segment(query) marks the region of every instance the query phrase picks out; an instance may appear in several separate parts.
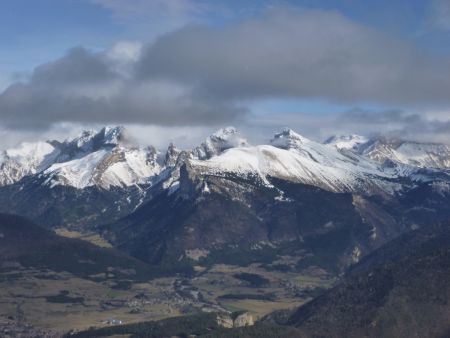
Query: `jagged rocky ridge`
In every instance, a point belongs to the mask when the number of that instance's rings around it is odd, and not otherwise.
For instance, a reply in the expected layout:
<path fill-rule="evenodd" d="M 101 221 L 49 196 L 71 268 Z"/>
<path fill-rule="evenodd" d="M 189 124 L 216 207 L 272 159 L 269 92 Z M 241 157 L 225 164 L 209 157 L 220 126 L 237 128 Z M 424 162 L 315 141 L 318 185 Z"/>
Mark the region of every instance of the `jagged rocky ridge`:
<path fill-rule="evenodd" d="M 159 154 L 154 147 L 139 147 L 130 142 L 124 127 L 106 127 L 97 132 L 84 130 L 77 138 L 61 142 L 53 141 L 23 144 L 16 149 L 4 151 L 0 171 L 0 193 L 1 211 L 25 216 L 47 226 L 70 226 L 78 228 L 85 228 L 124 216 L 133 210 L 145 200 L 147 187 L 151 186 L 153 178 L 160 174 L 164 166 Z"/>
<path fill-rule="evenodd" d="M 1 159 L 0 182 L 3 185 L 14 183 L 27 176 L 34 175 L 45 178 L 44 184 L 52 187 L 58 185 L 70 186 L 81 189 L 95 185 L 108 190 L 111 186 L 130 186 L 143 183 L 160 172 L 161 167 L 157 160 L 157 150 L 152 147 L 141 148 L 130 144 L 127 138 L 125 129 L 121 127 L 106 127 L 98 132 L 90 131 L 85 131 L 73 140 L 26 143 L 15 149 L 5 150 Z"/>
<path fill-rule="evenodd" d="M 338 149 L 332 144 L 319 144 L 288 129 L 276 134 L 268 145 L 251 146 L 234 128 L 228 127 L 213 134 L 200 146 L 191 150 L 179 150 L 172 143 L 164 154 L 153 149 L 133 146 L 127 139 L 125 129 L 119 128 L 103 128 L 99 133 L 86 132 L 72 141 L 50 142 L 45 156 L 37 157 L 25 176 L 0 188 L 0 210 L 24 215 L 50 227 L 65 226 L 80 229 L 92 229 L 105 223 L 99 230 L 120 249 L 151 263 L 189 265 L 198 262 L 205 264 L 221 261 L 238 263 L 263 262 L 270 264 L 280 256 L 287 254 L 297 259 L 291 269 L 301 269 L 314 264 L 334 272 L 339 271 L 394 237 L 427 221 L 444 219 L 450 215 L 449 200 L 450 191 L 449 176 L 445 169 L 428 168 L 392 161 L 375 161 L 355 148 Z M 24 161 L 24 155 L 15 159 L 18 164 Z"/>
<path fill-rule="evenodd" d="M 325 144 L 332 145 L 337 149 L 343 151 L 349 150 L 380 163 L 389 162 L 424 168 L 434 168 L 442 170 L 450 170 L 450 146 L 445 144 L 409 141 L 381 136 L 370 139 L 357 135 L 341 135 L 331 137 L 325 141 Z"/>
<path fill-rule="evenodd" d="M 69 186 L 79 189 L 95 186 L 104 189 L 150 184 L 165 178 L 168 168 L 174 168 L 180 156 L 199 172 L 220 174 L 231 173 L 243 176 L 248 175 L 258 175 L 264 182 L 266 177 L 273 177 L 316 186 L 332 191 L 349 191 L 366 190 L 368 185 L 391 193 L 401 187 L 392 183 L 394 179 L 406 176 L 411 177 L 415 180 L 427 180 L 426 175 L 433 175 L 431 168 L 446 170 L 450 165 L 450 147 L 443 144 L 435 144 L 417 143 L 380 138 L 368 140 L 358 135 L 336 136 L 329 139 L 323 144 L 312 141 L 288 129 L 276 134 L 268 145 L 250 146 L 247 140 L 233 127 L 221 129 L 209 137 L 199 146 L 191 150 L 180 151 L 171 143 L 166 152 L 161 153 L 153 147 L 139 147 L 131 143 L 124 127 L 106 127 L 98 132 L 85 131 L 72 140 L 25 143 L 16 148 L 3 151 L 0 160 L 0 185 L 4 186 L 13 184 L 28 176 L 38 177 L 42 184 L 54 187 L 58 185 Z"/>
<path fill-rule="evenodd" d="M 282 256 L 291 256 L 295 262 L 290 268 L 296 270 L 316 265 L 332 273 L 337 273 L 386 242 L 402 233 L 433 220 L 445 219 L 450 216 L 448 175 L 443 171 L 415 167 L 402 164 L 382 164 L 352 152 L 340 152 L 333 147 L 311 141 L 288 129 L 275 135 L 270 145 L 234 147 L 208 159 L 200 159 L 191 152 L 181 152 L 175 165 L 161 180 L 149 189 L 150 200 L 126 217 L 102 228 L 105 234 L 117 247 L 152 264 L 177 265 L 227 263 L 244 265 L 256 262 L 270 265 Z"/>

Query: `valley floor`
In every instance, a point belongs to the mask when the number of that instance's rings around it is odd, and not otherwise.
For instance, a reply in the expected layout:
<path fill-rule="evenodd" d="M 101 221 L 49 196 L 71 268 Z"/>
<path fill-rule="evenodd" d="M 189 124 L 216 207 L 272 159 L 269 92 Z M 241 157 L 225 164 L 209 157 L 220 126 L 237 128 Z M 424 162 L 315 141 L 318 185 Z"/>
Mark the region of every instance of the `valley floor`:
<path fill-rule="evenodd" d="M 276 310 L 295 308 L 307 301 L 318 292 L 332 285 L 333 281 L 330 277 L 318 270 L 302 274 L 267 270 L 255 264 L 248 267 L 243 267 L 220 264 L 208 269 L 197 267 L 198 273 L 191 279 L 177 277 L 153 279 L 147 282 L 128 285 L 115 284 L 111 275 L 108 281 L 96 281 L 79 278 L 66 272 L 58 273 L 21 267 L 3 267 L 0 277 L 0 319 L 11 326 L 31 325 L 34 329 L 59 334 L 96 327 L 155 320 L 176 316 L 201 312 L 228 311 L 247 311 L 256 319 Z"/>

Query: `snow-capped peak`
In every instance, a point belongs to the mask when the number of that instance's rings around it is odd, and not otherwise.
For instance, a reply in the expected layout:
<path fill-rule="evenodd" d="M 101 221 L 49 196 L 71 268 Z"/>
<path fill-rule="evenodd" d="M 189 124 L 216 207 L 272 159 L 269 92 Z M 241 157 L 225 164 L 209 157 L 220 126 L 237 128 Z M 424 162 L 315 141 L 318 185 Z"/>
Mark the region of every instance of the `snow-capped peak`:
<path fill-rule="evenodd" d="M 270 143 L 275 147 L 283 149 L 296 149 L 308 142 L 310 142 L 310 140 L 297 133 L 289 128 L 285 128 L 282 132 L 276 133 Z"/>
<path fill-rule="evenodd" d="M 369 140 L 364 136 L 354 134 L 350 134 L 348 135 L 336 135 L 332 136 L 325 141 L 324 144 L 328 144 L 332 146 L 333 146 L 339 150 L 343 149 L 348 150 L 357 150 L 360 145 L 365 143 Z"/>
<path fill-rule="evenodd" d="M 100 133 L 103 133 L 103 144 L 108 145 L 117 145 L 121 142 L 125 140 L 126 140 L 126 131 L 125 127 L 121 126 L 112 127 L 108 126 L 108 127 L 103 128 Z"/>
<path fill-rule="evenodd" d="M 79 150 L 87 152 L 91 151 L 96 150 L 103 146 L 113 146 L 117 145 L 125 139 L 126 129 L 122 126 L 117 126 L 113 127 L 109 126 L 103 128 L 98 132 L 91 130 L 86 130 L 81 132 L 79 136 L 71 140 L 67 140 L 63 142 L 64 145 L 69 146 L 75 146 Z M 56 141 L 55 143 L 60 143 Z"/>
<path fill-rule="evenodd" d="M 233 148 L 223 153 L 206 160 L 191 159 L 189 164 L 201 175 L 225 176 L 229 173 L 245 177 L 260 177 L 267 185 L 272 177 L 320 187 L 328 190 L 341 192 L 356 191 L 360 192 L 377 190 L 390 193 L 396 187 L 388 181 L 396 175 L 384 172 L 380 165 L 355 154 L 343 154 L 334 148 L 308 139 L 289 129 L 276 134 L 270 145 L 262 145 L 249 147 Z"/>
<path fill-rule="evenodd" d="M 106 127 L 98 131 L 87 130 L 80 133 L 78 137 L 61 142 L 57 141 L 26 143 L 17 148 L 3 151 L 0 155 L 0 185 L 6 185 L 16 182 L 26 176 L 38 174 L 44 178 L 46 183 L 51 186 L 60 185 L 66 185 L 81 188 L 94 185 L 106 188 L 113 186 L 128 186 L 141 183 L 147 183 L 149 179 L 160 172 L 161 167 L 157 160 L 158 153 L 153 147 L 141 148 L 133 145 L 127 140 L 125 127 L 119 126 L 117 127 Z"/>
<path fill-rule="evenodd" d="M 410 171 L 418 167 L 426 168 L 433 167 L 447 170 L 450 166 L 450 146 L 440 144 L 420 143 L 379 138 L 367 141 L 364 137 L 356 135 L 333 136 L 323 144 L 308 139 L 288 128 L 276 134 L 269 145 L 250 146 L 245 138 L 233 126 L 220 129 L 207 138 L 200 146 L 191 151 L 181 151 L 171 144 L 165 153 L 161 154 L 152 147 L 143 148 L 129 143 L 124 126 L 117 127 L 106 127 L 98 131 L 84 131 L 78 137 L 61 142 L 57 141 L 25 143 L 18 148 L 0 151 L 0 185 L 5 185 L 20 181 L 23 177 L 34 175 L 50 186 L 65 185 L 82 189 L 88 186 L 97 186 L 108 189 L 113 186 L 126 186 L 156 182 L 160 174 L 169 175 L 174 180 L 178 179 L 176 172 L 182 164 L 187 162 L 205 172 L 221 173 L 256 174 L 264 180 L 268 177 L 275 177 L 318 186 L 335 191 L 352 191 L 369 188 L 366 184 L 391 189 L 387 181 L 395 178 L 402 165 Z M 392 160 L 395 167 L 382 165 L 387 159 Z M 409 175 L 403 170 L 402 177 Z"/>
<path fill-rule="evenodd" d="M 2 151 L 0 158 L 0 185 L 5 185 L 13 183 L 25 176 L 37 173 L 51 165 L 59 155 L 60 151 L 47 142 L 37 142 L 33 143 L 25 142 L 15 148 Z"/>
<path fill-rule="evenodd" d="M 195 157 L 202 159 L 207 159 L 212 157 L 218 155 L 224 151 L 231 148 L 241 147 L 245 147 L 249 145 L 246 139 L 238 132 L 236 128 L 230 126 L 228 127 L 219 129 L 205 140 L 199 147 L 195 148 L 193 152 Z"/>
<path fill-rule="evenodd" d="M 141 148 L 133 145 L 128 141 L 126 129 L 122 126 L 115 127 L 104 127 L 98 132 L 85 131 L 77 138 L 60 143 L 59 147 L 65 151 L 66 156 L 65 160 L 52 164 L 43 174 L 48 177 L 46 182 L 51 185 L 69 185 L 79 188 L 95 185 L 105 188 L 113 186 L 128 186 L 141 183 L 146 183 L 153 176 L 159 174 L 161 167 L 157 161 L 158 153 L 153 147 Z"/>

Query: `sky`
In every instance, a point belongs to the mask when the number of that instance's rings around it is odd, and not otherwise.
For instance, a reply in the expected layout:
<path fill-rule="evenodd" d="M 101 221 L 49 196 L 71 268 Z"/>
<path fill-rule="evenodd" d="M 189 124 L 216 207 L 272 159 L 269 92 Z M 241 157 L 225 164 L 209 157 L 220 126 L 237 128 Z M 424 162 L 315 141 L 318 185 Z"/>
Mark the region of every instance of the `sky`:
<path fill-rule="evenodd" d="M 191 147 L 219 127 L 234 125 L 254 143 L 265 143 L 279 129 L 289 127 L 310 138 L 321 141 L 331 135 L 353 133 L 369 136 L 381 134 L 413 140 L 450 143 L 450 0 L 279 0 L 243 0 L 217 1 L 195 0 L 3 0 L 0 4 L 0 134 L 5 148 L 26 140 L 69 137 L 78 133 L 81 129 L 120 124 L 127 126 L 139 142 L 163 147 L 169 142 Z"/>

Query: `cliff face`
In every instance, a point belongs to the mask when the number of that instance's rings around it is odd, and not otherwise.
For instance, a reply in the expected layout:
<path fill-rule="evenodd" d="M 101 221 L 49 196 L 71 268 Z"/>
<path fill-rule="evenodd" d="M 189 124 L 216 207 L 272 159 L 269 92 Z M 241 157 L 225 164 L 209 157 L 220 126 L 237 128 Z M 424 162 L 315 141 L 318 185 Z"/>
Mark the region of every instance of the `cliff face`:
<path fill-rule="evenodd" d="M 247 312 L 237 316 L 234 320 L 233 325 L 233 327 L 239 327 L 250 326 L 254 325 L 254 321 L 253 316 Z"/>
<path fill-rule="evenodd" d="M 255 323 L 252 315 L 247 312 L 246 312 L 235 315 L 225 313 L 221 313 L 217 315 L 217 324 L 222 327 L 227 328 L 236 328 L 249 326 L 253 326 Z"/>

